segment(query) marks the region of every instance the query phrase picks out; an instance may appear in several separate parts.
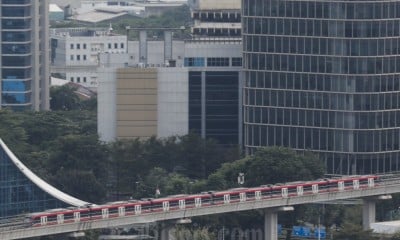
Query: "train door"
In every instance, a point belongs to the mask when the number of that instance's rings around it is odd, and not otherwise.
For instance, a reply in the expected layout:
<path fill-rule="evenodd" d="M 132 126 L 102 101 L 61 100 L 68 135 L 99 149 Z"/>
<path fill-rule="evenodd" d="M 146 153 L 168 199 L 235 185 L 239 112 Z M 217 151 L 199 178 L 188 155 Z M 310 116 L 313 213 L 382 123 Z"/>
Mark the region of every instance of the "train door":
<path fill-rule="evenodd" d="M 288 196 L 288 188 L 282 188 L 281 190 L 281 194 L 283 198 L 287 198 Z"/>
<path fill-rule="evenodd" d="M 109 217 L 109 213 L 108 209 L 102 209 L 102 218 L 104 219 Z"/>
<path fill-rule="evenodd" d="M 141 214 L 141 205 L 135 205 L 135 215 L 137 215 Z"/>
<path fill-rule="evenodd" d="M 161 204 L 163 204 L 163 210 L 164 212 L 169 211 L 169 201 L 165 201 Z"/>
<path fill-rule="evenodd" d="M 57 224 L 63 224 L 64 222 L 64 215 L 62 214 L 58 214 L 57 217 Z"/>
<path fill-rule="evenodd" d="M 118 215 L 121 216 L 125 216 L 125 207 L 121 206 L 119 207 L 118 208 Z"/>
<path fill-rule="evenodd" d="M 41 216 L 40 221 L 41 221 L 41 225 L 47 225 L 47 220 L 48 222 L 47 216 Z"/>
<path fill-rule="evenodd" d="M 80 212 L 74 212 L 74 221 L 76 222 L 80 222 Z"/>
<path fill-rule="evenodd" d="M 246 194 L 247 193 L 243 192 L 239 194 L 240 202 L 245 202 L 246 200 Z"/>
<path fill-rule="evenodd" d="M 202 198 L 195 198 L 195 207 L 201 207 L 202 204 L 201 199 Z"/>
<path fill-rule="evenodd" d="M 261 200 L 261 198 L 262 194 L 261 196 L 261 191 L 255 191 L 255 199 L 257 200 Z"/>
<path fill-rule="evenodd" d="M 368 178 L 368 187 L 370 187 L 370 188 L 374 187 L 374 178 Z"/>
<path fill-rule="evenodd" d="M 229 204 L 230 202 L 230 194 L 224 194 L 224 204 Z"/>
<path fill-rule="evenodd" d="M 185 201 L 186 200 L 183 199 L 179 200 L 179 204 L 178 202 L 179 206 L 179 209 L 185 209 Z"/>
<path fill-rule="evenodd" d="M 317 194 L 318 192 L 318 185 L 317 184 L 313 184 L 312 187 L 312 192 L 313 194 Z"/>
<path fill-rule="evenodd" d="M 358 178 L 357 180 L 353 180 L 353 188 L 354 190 L 358 190 L 360 185 Z"/>
<path fill-rule="evenodd" d="M 297 186 L 296 190 L 297 188 L 297 194 L 298 196 L 302 196 L 304 192 L 303 186 Z"/>
<path fill-rule="evenodd" d="M 339 181 L 338 184 L 338 190 L 340 191 L 344 191 L 345 187 L 344 181 Z"/>

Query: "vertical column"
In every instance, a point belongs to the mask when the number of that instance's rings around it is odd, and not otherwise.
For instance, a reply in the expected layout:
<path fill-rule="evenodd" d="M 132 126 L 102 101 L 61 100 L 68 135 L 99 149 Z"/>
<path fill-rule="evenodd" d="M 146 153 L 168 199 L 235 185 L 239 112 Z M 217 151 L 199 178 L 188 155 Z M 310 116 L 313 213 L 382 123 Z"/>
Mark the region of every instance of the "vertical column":
<path fill-rule="evenodd" d="M 201 136 L 204 140 L 206 137 L 206 76 L 204 71 L 202 71 L 201 74 Z"/>
<path fill-rule="evenodd" d="M 165 31 L 164 32 L 164 62 L 165 62 L 172 59 L 172 31 L 167 30 Z"/>
<path fill-rule="evenodd" d="M 370 229 L 370 225 L 375 222 L 375 213 L 376 215 L 375 208 L 375 201 L 371 199 L 363 199 L 363 217 L 362 215 L 363 221 L 363 229 L 366 230 Z"/>
<path fill-rule="evenodd" d="M 147 64 L 147 31 L 145 30 L 140 30 L 139 33 L 139 63 L 146 64 Z"/>
<path fill-rule="evenodd" d="M 160 240 L 169 240 L 169 236 L 170 226 L 166 225 L 168 224 L 163 223 L 162 226 Z"/>
<path fill-rule="evenodd" d="M 279 227 L 277 226 L 278 220 L 278 215 L 277 211 L 267 209 L 264 213 L 264 239 L 267 240 L 277 240 L 278 238 L 277 228 Z"/>

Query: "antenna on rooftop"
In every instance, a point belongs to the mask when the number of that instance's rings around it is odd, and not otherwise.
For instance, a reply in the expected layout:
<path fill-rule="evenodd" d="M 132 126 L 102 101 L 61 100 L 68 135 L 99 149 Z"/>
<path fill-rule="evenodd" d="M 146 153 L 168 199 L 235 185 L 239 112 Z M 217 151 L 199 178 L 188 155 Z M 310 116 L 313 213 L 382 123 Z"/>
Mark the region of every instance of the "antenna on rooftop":
<path fill-rule="evenodd" d="M 110 35 L 111 34 L 113 30 L 112 26 L 112 22 L 111 24 L 110 22 L 108 30 L 108 35 Z"/>

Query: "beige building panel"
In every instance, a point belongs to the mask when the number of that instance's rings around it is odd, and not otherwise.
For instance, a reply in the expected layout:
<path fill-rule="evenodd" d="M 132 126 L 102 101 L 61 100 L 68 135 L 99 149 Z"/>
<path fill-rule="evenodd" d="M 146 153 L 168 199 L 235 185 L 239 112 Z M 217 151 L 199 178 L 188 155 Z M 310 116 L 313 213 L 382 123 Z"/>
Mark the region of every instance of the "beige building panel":
<path fill-rule="evenodd" d="M 157 125 L 157 121 L 150 121 L 148 120 L 144 121 L 140 121 L 136 120 L 138 121 L 117 121 L 118 126 L 122 127 L 127 126 L 129 127 L 134 126 L 155 126 Z"/>
<path fill-rule="evenodd" d="M 157 76 L 148 79 L 142 78 L 136 76 L 132 76 L 132 77 L 128 79 L 124 79 L 118 78 L 117 86 L 117 90 L 122 89 L 156 89 L 157 87 Z"/>
<path fill-rule="evenodd" d="M 199 0 L 198 5 L 198 9 L 203 10 L 208 10 L 227 9 L 240 9 L 241 7 L 241 0 Z"/>
<path fill-rule="evenodd" d="M 131 89 L 127 88 L 129 89 L 118 89 L 118 94 L 121 95 L 133 95 L 131 94 L 138 95 L 157 95 L 157 88 L 147 89 Z"/>
<path fill-rule="evenodd" d="M 120 137 L 129 138 L 134 138 L 139 137 L 139 138 L 155 136 L 157 132 L 157 127 L 155 126 L 135 126 L 127 127 L 129 126 L 126 126 L 122 127 L 117 127 L 117 135 L 120 139 Z"/>
<path fill-rule="evenodd" d="M 118 105 L 125 105 L 129 104 L 134 105 L 138 104 L 139 105 L 156 105 L 157 103 L 157 96 L 155 95 L 118 95 L 117 97 L 117 101 Z"/>
<path fill-rule="evenodd" d="M 153 111 L 157 111 L 157 106 L 152 104 L 150 105 L 146 105 L 134 104 L 136 105 L 129 104 L 125 105 L 119 104 L 121 105 L 118 105 L 116 110 L 119 111 Z"/>
<path fill-rule="evenodd" d="M 157 121 L 157 112 L 155 111 L 118 111 L 117 114 L 117 119 L 120 121 L 135 121 L 140 120 Z"/>

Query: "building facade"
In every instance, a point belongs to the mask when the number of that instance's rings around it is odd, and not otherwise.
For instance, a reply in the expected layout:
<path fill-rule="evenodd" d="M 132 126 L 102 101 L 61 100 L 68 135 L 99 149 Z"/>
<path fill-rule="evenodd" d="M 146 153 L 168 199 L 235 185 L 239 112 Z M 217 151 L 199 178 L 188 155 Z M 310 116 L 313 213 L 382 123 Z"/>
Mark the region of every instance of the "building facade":
<path fill-rule="evenodd" d="M 2 78 L 1 95 L 1 108 L 8 107 L 17 110 L 45 110 L 49 109 L 49 61 L 48 52 L 49 48 L 48 27 L 48 0 L 5 0 L 0 3 L 1 13 L 1 23 L 0 27 L 1 33 L 1 66 L 0 70 Z"/>
<path fill-rule="evenodd" d="M 166 58 L 175 64 L 165 64 L 165 53 L 163 41 L 146 41 L 146 51 L 140 51 L 142 43 L 136 42 L 130 42 L 129 49 L 128 67 L 115 68 L 115 64 L 101 63 L 99 70 L 101 76 L 98 91 L 98 130 L 100 137 L 103 141 L 112 141 L 116 139 L 131 138 L 166 137 L 187 134 L 194 131 L 204 138 L 214 138 L 222 145 L 242 144 L 241 93 L 242 78 L 241 69 L 241 41 L 237 40 L 225 41 L 202 41 L 188 40 L 171 42 L 171 58 Z M 147 63 L 140 65 L 139 51 L 143 53 Z M 116 60 L 114 56 L 106 57 L 101 57 L 103 61 Z"/>
<path fill-rule="evenodd" d="M 242 5 L 244 67 L 245 71 L 244 106 L 245 149 L 250 154 L 262 146 L 284 146 L 299 150 L 311 150 L 319 154 L 325 161 L 328 173 L 340 173 L 345 174 L 400 171 L 400 112 L 399 108 L 400 86 L 399 78 L 400 70 L 400 1 L 296 1 L 288 0 L 278 1 L 244 0 Z"/>
<path fill-rule="evenodd" d="M 97 68 L 99 65 L 99 54 L 104 53 L 126 53 L 127 49 L 127 37 L 123 35 L 113 34 L 111 29 L 64 28 L 51 29 L 51 71 L 52 75 L 72 82 L 77 83 L 94 90 L 98 87 L 98 77 Z"/>

